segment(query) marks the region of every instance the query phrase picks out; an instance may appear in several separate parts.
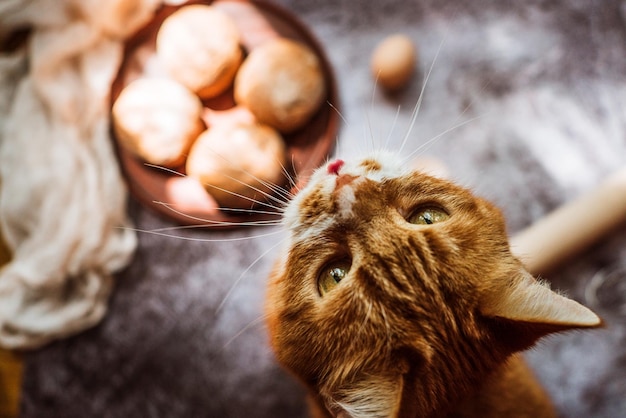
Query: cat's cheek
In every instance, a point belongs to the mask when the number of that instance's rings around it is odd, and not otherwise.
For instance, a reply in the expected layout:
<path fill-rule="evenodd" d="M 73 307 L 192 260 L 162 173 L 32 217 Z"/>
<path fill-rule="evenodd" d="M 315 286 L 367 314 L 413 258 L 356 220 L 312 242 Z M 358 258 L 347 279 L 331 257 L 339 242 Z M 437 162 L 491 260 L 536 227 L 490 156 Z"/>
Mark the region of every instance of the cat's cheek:
<path fill-rule="evenodd" d="M 293 234 L 297 235 L 306 229 L 316 225 L 328 219 L 333 212 L 333 205 L 329 197 L 332 192 L 333 185 L 332 182 L 327 181 L 322 183 L 309 186 L 302 191 L 298 193 L 292 201 L 287 207 L 284 213 L 284 223 Z M 325 224 L 328 224 L 327 220 Z"/>

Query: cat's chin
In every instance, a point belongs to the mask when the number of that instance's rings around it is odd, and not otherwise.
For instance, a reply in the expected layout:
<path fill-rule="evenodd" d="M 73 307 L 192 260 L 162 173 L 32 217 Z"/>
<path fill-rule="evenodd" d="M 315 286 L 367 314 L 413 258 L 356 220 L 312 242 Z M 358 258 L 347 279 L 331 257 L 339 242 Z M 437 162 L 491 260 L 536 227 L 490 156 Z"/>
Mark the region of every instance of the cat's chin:
<path fill-rule="evenodd" d="M 336 417 L 394 417 L 398 416 L 401 407 L 403 383 L 403 379 L 400 375 L 386 376 L 375 376 L 371 375 L 342 389 L 337 390 L 333 392 L 332 396 L 326 396 L 326 406 L 333 412 Z"/>

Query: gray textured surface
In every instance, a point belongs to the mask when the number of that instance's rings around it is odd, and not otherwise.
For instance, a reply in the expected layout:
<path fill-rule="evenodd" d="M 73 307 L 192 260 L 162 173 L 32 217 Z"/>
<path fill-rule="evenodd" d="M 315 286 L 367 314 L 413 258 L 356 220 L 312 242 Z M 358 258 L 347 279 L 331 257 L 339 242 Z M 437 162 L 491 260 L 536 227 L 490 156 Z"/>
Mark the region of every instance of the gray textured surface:
<path fill-rule="evenodd" d="M 494 0 L 384 0 L 373 2 L 362 0 L 281 0 L 283 4 L 309 25 L 325 47 L 339 82 L 344 119 L 337 154 L 349 156 L 369 145 L 371 136 L 385 139 L 393 127 L 391 143 L 400 144 L 421 88 L 420 76 L 404 93 L 390 98 L 375 90 L 369 71 L 369 55 L 375 43 L 387 34 L 400 31 L 412 36 L 421 51 L 420 73 L 425 76 L 439 49 L 418 120 L 410 135 L 410 150 L 463 121 L 470 121 L 433 142 L 424 153 L 442 159 L 450 168 L 453 178 L 495 202 L 505 211 L 511 232 L 521 229 L 558 205 L 594 187 L 606 175 L 626 164 L 626 2 L 617 0 L 590 1 L 581 0 L 505 2 Z M 98 328 L 28 355 L 22 406 L 23 417 L 293 417 L 304 416 L 302 394 L 295 383 L 274 365 L 260 319 L 265 277 L 272 261 L 271 247 L 279 241 L 283 232 L 275 228 L 212 233 L 188 230 L 175 232 L 188 240 L 141 233 L 139 251 L 133 264 L 119 276 L 109 316 Z M 527 355 L 564 417 L 626 417 L 626 314 L 618 309 L 626 303 L 626 229 L 622 228 L 548 279 L 573 297 L 589 304 L 607 319 L 607 330 L 567 334 L 545 340 Z M 151 229 L 172 225 L 133 203 L 130 209 L 139 229 Z M 595 302 L 584 298 L 592 276 L 606 276 L 608 286 L 614 271 L 614 288 L 600 288 Z M 243 241 L 203 242 L 195 239 L 238 238 L 269 232 L 277 234 Z M 234 293 L 224 297 L 235 282 Z"/>

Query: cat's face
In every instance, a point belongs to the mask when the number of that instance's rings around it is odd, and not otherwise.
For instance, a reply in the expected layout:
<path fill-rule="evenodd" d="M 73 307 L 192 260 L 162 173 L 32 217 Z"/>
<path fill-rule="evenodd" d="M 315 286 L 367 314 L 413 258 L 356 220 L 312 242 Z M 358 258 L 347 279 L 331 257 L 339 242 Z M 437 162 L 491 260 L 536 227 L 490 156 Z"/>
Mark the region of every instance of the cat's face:
<path fill-rule="evenodd" d="M 363 414 L 369 416 L 428 415 L 454 401 L 514 351 L 528 347 L 538 338 L 548 332 L 573 326 L 596 326 L 601 322 L 593 313 L 537 284 L 510 252 L 503 217 L 494 206 L 452 183 L 414 171 L 405 171 L 392 155 L 380 154 L 353 162 L 335 161 L 318 170 L 285 211 L 285 222 L 291 234 L 286 252 L 273 273 L 268 300 L 268 321 L 272 344 L 280 362 L 299 376 L 333 413 Z M 546 308 L 539 312 L 528 301 L 538 298 L 571 302 L 574 307 Z M 534 321 L 550 325 L 536 331 L 515 325 Z M 573 320 L 564 312 L 574 309 Z"/>

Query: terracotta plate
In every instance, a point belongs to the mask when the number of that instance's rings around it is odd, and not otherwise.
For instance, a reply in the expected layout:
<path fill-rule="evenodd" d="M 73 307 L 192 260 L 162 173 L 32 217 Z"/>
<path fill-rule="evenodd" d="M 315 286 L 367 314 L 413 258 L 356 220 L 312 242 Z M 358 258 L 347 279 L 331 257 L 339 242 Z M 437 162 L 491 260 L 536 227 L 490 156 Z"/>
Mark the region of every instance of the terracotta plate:
<path fill-rule="evenodd" d="M 329 63 L 319 44 L 305 25 L 287 11 L 271 3 L 260 1 L 221 0 L 217 1 L 194 1 L 186 4 L 197 3 L 210 4 L 229 14 L 240 29 L 243 47 L 246 52 L 273 36 L 283 36 L 305 43 L 318 55 L 325 75 L 328 91 L 326 100 L 314 117 L 305 127 L 292 134 L 284 135 L 287 145 L 287 159 L 291 164 L 291 176 L 297 179 L 297 186 L 301 186 L 306 182 L 312 171 L 324 161 L 332 150 L 335 142 L 339 123 L 337 89 Z M 143 204 L 180 224 L 220 227 L 238 226 L 248 222 L 279 219 L 278 213 L 260 205 L 258 210 L 269 213 L 256 214 L 224 210 L 219 208 L 217 203 L 198 181 L 185 175 L 184 166 L 172 171 L 150 166 L 129 153 L 115 141 L 117 154 L 131 192 Z M 155 46 L 156 35 L 163 20 L 181 6 L 162 6 L 151 22 L 127 41 L 123 63 L 112 87 L 112 104 L 126 84 L 141 76 L 164 74 L 156 59 Z M 204 121 L 208 126 L 220 118 L 236 118 L 246 113 L 234 104 L 232 89 L 220 96 L 203 102 L 205 107 Z"/>

